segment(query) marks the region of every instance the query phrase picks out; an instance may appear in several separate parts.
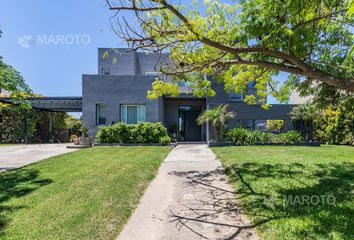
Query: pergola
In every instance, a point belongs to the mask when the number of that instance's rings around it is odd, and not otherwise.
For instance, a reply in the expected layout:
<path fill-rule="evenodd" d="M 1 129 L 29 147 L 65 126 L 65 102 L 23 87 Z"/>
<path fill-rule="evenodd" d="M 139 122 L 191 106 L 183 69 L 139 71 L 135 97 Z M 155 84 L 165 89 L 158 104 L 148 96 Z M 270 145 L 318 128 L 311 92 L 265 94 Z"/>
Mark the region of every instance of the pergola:
<path fill-rule="evenodd" d="M 51 112 L 82 112 L 82 97 L 76 97 L 34 97 L 26 98 L 25 101 L 32 106 L 32 108 L 46 111 Z M 10 104 L 19 104 L 16 99 L 7 97 L 0 98 L 0 102 Z M 25 111 L 25 126 L 24 128 L 25 134 L 24 140 L 27 145 L 28 139 L 27 111 Z M 52 137 L 52 123 L 53 121 L 52 114 L 50 114 L 50 118 L 49 131 Z"/>

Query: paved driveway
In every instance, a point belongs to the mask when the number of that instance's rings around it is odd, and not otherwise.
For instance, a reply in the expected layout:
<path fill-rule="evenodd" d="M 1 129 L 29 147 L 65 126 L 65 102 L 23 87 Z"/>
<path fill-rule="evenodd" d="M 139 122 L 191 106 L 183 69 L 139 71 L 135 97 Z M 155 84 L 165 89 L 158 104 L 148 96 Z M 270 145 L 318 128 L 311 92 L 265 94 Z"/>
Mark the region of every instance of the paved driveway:
<path fill-rule="evenodd" d="M 119 236 L 117 240 L 188 240 L 211 239 L 245 239 L 249 240 L 258 239 L 254 226 L 250 224 L 245 215 L 243 215 L 232 188 L 229 184 L 220 163 L 212 151 L 205 145 L 179 145 L 172 150 L 162 164 L 156 177 L 147 189 L 139 205 Z"/>
<path fill-rule="evenodd" d="M 29 145 L 22 145 L 4 146 L 0 146 L 0 172 L 5 171 L 9 169 L 18 168 L 34 162 L 35 162 L 54 156 L 73 151 L 76 149 L 67 149 L 66 146 L 70 144 L 31 144 Z"/>

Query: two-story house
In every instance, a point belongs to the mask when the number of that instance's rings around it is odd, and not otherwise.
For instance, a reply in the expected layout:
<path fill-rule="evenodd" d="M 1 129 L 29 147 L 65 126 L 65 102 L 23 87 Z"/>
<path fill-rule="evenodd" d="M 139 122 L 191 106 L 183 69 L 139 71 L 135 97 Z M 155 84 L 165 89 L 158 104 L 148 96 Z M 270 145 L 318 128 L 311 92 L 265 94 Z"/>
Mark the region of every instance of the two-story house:
<path fill-rule="evenodd" d="M 82 104 L 83 124 L 89 128 L 89 135 L 94 136 L 100 126 L 122 121 L 128 123 L 136 123 L 140 121 L 162 122 L 169 132 L 177 132 L 178 141 L 205 141 L 212 138 L 213 132 L 208 124 L 200 126 L 196 124 L 196 119 L 201 112 L 221 104 L 229 104 L 229 110 L 235 112 L 236 117 L 228 122 L 229 127 L 240 126 L 263 130 L 271 130 L 268 125 L 273 120 L 281 120 L 283 124 L 282 131 L 292 129 L 292 124 L 288 115 L 293 105 L 281 104 L 273 104 L 269 110 L 265 110 L 259 105 L 249 105 L 243 102 L 243 94 L 225 92 L 223 85 L 212 82 L 212 88 L 217 94 L 213 97 L 206 97 L 198 98 L 187 92 L 188 86 L 181 85 L 181 95 L 175 98 L 164 96 L 154 100 L 147 99 L 147 93 L 156 77 L 161 74 L 155 71 L 161 58 L 154 54 L 142 52 L 128 52 L 124 49 L 116 49 L 116 54 L 110 54 L 104 59 L 103 54 L 111 49 L 99 48 L 98 53 L 98 73 L 93 75 L 84 74 L 82 80 L 83 91 Z M 256 93 L 251 83 L 247 88 L 248 93 Z M 164 54 L 161 59 L 167 58 L 169 54 Z M 118 60 L 114 64 L 113 57 Z"/>

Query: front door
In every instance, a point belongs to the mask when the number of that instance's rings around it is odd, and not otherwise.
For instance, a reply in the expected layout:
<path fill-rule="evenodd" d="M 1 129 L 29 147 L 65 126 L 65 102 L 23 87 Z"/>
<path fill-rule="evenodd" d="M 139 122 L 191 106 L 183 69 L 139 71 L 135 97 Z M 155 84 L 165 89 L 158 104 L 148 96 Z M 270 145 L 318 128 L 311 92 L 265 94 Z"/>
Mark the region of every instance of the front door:
<path fill-rule="evenodd" d="M 179 141 L 201 141 L 201 126 L 197 124 L 196 120 L 201 112 L 201 108 L 200 106 L 196 106 L 182 105 L 184 106 L 179 106 Z"/>

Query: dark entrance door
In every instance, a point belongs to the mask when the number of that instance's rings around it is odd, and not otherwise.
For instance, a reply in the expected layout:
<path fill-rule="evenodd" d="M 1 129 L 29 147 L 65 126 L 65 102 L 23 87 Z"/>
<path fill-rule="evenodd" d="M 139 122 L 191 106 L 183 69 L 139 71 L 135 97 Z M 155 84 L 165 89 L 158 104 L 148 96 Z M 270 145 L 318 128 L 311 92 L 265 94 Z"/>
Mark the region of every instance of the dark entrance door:
<path fill-rule="evenodd" d="M 197 124 L 196 120 L 201 112 L 201 107 L 199 106 L 193 106 L 185 105 L 183 106 L 179 106 L 179 141 L 201 141 L 201 126 Z"/>

